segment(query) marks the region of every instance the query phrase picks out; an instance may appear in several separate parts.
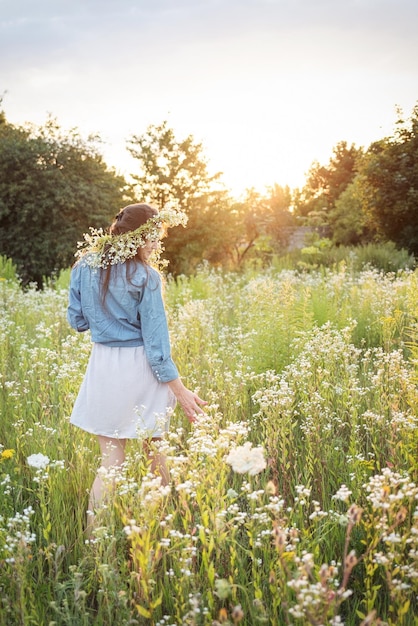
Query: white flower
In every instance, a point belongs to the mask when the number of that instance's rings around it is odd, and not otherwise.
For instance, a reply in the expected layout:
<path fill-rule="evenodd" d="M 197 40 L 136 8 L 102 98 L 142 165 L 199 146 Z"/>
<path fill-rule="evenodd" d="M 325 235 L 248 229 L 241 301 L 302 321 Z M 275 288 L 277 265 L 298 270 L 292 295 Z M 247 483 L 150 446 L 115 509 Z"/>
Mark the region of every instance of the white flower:
<path fill-rule="evenodd" d="M 49 457 L 41 453 L 36 453 L 38 454 L 33 454 L 27 457 L 27 462 L 30 467 L 33 467 L 37 469 L 44 469 L 49 465 L 50 461 Z"/>
<path fill-rule="evenodd" d="M 225 579 L 219 579 L 215 580 L 215 590 L 216 588 L 215 594 L 221 599 L 227 599 L 231 593 L 232 589 L 232 587 L 229 581 Z"/>
<path fill-rule="evenodd" d="M 352 491 L 348 489 L 346 485 L 344 483 L 332 498 L 335 499 L 342 500 L 340 501 L 346 502 L 349 500 L 349 496 L 352 494 Z"/>
<path fill-rule="evenodd" d="M 252 448 L 251 442 L 247 442 L 242 446 L 238 447 L 231 450 L 225 459 L 227 463 L 231 465 L 234 471 L 241 474 L 247 473 L 250 475 L 255 475 L 263 471 L 266 467 L 266 462 L 264 456 L 264 451 L 262 447 Z"/>

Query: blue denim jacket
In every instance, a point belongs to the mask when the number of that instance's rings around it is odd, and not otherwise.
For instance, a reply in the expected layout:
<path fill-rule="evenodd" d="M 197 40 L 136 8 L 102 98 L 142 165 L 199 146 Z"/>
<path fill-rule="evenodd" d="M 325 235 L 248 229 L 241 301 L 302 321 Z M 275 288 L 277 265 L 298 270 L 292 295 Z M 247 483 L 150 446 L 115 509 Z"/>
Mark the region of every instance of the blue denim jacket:
<path fill-rule="evenodd" d="M 157 379 L 161 382 L 168 382 L 179 377 L 178 371 L 171 357 L 170 341 L 161 288 L 161 278 L 157 271 L 138 262 L 128 280 L 126 263 L 113 265 L 104 307 L 101 299 L 100 284 L 102 269 L 90 267 L 82 258 L 72 269 L 71 274 L 67 318 L 71 326 L 79 332 L 91 330 L 91 340 L 109 346 L 127 347 L 132 346 L 144 346 L 146 356 Z"/>

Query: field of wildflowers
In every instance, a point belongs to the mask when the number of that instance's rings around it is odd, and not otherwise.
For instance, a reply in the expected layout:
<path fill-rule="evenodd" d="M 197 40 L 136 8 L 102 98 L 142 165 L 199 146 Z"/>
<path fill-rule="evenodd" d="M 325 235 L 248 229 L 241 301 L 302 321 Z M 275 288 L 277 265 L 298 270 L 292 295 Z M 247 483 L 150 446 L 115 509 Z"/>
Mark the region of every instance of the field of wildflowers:
<path fill-rule="evenodd" d="M 160 445 L 170 461 L 171 484 L 166 488 L 148 471 L 139 440 L 131 443 L 123 470 L 105 477 L 115 485 L 99 514 L 100 522 L 92 538 L 86 539 L 84 529 L 89 487 L 97 470 L 99 453 L 93 438 L 69 425 L 69 416 L 90 352 L 90 337 L 74 333 L 65 321 L 67 290 L 55 287 L 22 291 L 16 280 L 0 280 L 1 333 L 0 476 L 0 625 L 68 626 L 145 624 L 150 626 L 287 625 L 418 625 L 418 375 L 418 272 L 382 273 L 372 269 L 353 272 L 343 263 L 334 269 L 267 271 L 228 275 L 202 268 L 196 276 L 167 282 L 166 297 L 174 355 L 185 382 L 209 401 L 206 417 L 192 426 L 176 411 L 169 436 Z"/>

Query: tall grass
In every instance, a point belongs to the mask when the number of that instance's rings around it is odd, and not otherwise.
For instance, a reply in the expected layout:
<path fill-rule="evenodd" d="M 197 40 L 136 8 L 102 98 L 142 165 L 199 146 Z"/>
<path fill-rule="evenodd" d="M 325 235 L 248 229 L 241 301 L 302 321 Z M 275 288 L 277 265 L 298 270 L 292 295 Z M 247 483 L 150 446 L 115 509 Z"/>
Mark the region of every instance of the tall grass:
<path fill-rule="evenodd" d="M 17 282 L 18 279 L 16 266 L 14 264 L 11 259 L 4 256 L 0 255 L 0 280 L 6 280 L 13 281 Z"/>
<path fill-rule="evenodd" d="M 100 522 L 93 539 L 85 540 L 84 529 L 89 487 L 99 464 L 95 439 L 69 425 L 69 416 L 90 352 L 90 336 L 73 334 L 66 322 L 66 278 L 40 292 L 30 288 L 24 292 L 15 280 L 0 281 L 1 332 L 0 507 L 0 625 L 191 625 L 246 624 L 294 625 L 417 624 L 418 565 L 417 356 L 415 339 L 418 315 L 418 273 L 409 270 L 387 273 L 370 268 L 357 272 L 343 263 L 337 267 L 306 271 L 268 269 L 243 275 L 223 274 L 204 267 L 193 277 L 167 281 L 166 296 L 174 355 L 187 385 L 198 390 L 209 402 L 206 417 L 191 427 L 178 411 L 173 415 L 171 432 L 160 445 L 169 460 L 171 483 L 166 488 L 148 471 L 140 441 L 131 442 L 123 469 L 107 476 L 116 485 L 99 514 Z M 29 464 L 36 454 L 39 467 Z"/>

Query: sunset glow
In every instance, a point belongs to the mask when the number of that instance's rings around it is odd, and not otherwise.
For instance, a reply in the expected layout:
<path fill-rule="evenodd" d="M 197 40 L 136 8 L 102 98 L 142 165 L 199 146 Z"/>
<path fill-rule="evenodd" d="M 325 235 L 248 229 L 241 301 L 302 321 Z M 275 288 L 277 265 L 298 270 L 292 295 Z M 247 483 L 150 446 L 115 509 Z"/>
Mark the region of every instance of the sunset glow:
<path fill-rule="evenodd" d="M 333 2 L 300 0 L 294 3 L 272 0 L 222 3 L 215 1 L 198 5 L 190 0 L 181 3 L 163 0 L 154 4 L 129 0 L 85 3 L 77 0 L 66 7 L 48 0 L 21 8 L 9 0 L 3 2 L 0 23 L 0 92 L 4 93 L 3 106 L 9 122 L 43 124 L 50 112 L 64 129 L 78 128 L 84 136 L 97 132 L 104 142 L 102 151 L 107 163 L 126 175 L 135 171 L 136 165 L 125 148 L 130 135 L 145 133 L 147 126 L 167 120 L 180 140 L 190 134 L 201 143 L 211 171 L 222 171 L 224 184 L 237 194 L 249 187 L 264 188 L 275 183 L 292 187 L 303 185 L 307 171 L 315 160 L 327 164 L 334 146 L 341 140 L 364 147 L 393 132 L 398 104 L 408 117 L 418 99 L 417 40 L 414 27 L 418 17 L 418 5 L 411 0 Z"/>

